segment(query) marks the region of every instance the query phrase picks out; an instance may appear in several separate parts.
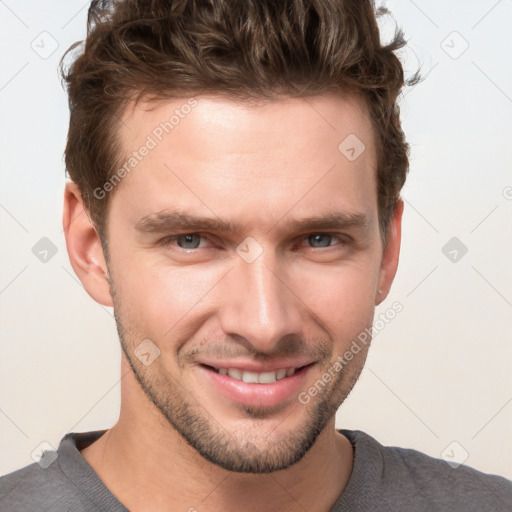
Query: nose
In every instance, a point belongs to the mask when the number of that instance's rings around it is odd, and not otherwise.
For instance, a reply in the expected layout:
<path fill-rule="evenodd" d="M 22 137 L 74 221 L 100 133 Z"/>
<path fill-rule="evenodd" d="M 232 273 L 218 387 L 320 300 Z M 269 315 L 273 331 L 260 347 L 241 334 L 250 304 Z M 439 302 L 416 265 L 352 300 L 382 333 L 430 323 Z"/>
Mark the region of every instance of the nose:
<path fill-rule="evenodd" d="M 269 250 L 265 250 L 255 261 L 249 263 L 237 256 L 234 267 L 227 276 L 222 292 L 225 298 L 219 311 L 221 326 L 225 334 L 231 336 L 235 339 L 242 337 L 255 351 L 263 353 L 272 351 L 283 337 L 298 338 L 301 334 L 301 311 L 304 307 L 293 284 L 287 281 L 285 273 Z"/>

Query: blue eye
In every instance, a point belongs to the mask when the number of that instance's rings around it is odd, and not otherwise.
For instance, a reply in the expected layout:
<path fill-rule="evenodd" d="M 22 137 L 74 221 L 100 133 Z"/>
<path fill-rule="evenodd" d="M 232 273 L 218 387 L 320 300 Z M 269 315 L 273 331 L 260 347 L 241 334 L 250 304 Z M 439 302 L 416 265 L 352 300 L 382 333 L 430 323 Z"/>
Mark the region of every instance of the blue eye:
<path fill-rule="evenodd" d="M 191 251 L 200 248 L 201 240 L 206 240 L 206 238 L 196 233 L 188 233 L 184 234 L 181 234 L 169 236 L 163 239 L 158 244 L 166 248 L 172 246 L 175 248 Z"/>
<path fill-rule="evenodd" d="M 164 247 L 173 249 L 179 252 L 193 252 L 199 249 L 205 249 L 212 248 L 211 241 L 208 237 L 198 233 L 184 233 L 169 236 L 161 240 L 158 244 Z M 344 249 L 350 242 L 345 236 L 337 234 L 325 233 L 314 233 L 301 237 L 299 245 L 303 248 L 322 249 L 326 249 L 338 246 L 338 249 Z"/>
<path fill-rule="evenodd" d="M 180 248 L 185 249 L 197 249 L 199 246 L 202 238 L 200 235 L 191 233 L 193 234 L 188 234 L 178 235 L 174 238 Z"/>
<path fill-rule="evenodd" d="M 329 247 L 333 237 L 332 235 L 324 233 L 320 233 L 316 234 L 310 235 L 307 238 L 308 242 L 312 243 L 313 248 L 314 247 Z M 315 245 L 318 243 L 320 245 Z"/>

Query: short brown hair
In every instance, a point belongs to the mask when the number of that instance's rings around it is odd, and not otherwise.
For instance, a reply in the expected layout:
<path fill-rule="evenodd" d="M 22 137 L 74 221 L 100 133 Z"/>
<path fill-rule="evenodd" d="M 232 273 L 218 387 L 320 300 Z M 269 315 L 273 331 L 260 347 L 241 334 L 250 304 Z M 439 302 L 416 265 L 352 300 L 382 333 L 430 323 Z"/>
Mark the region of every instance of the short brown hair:
<path fill-rule="evenodd" d="M 68 175 L 79 187 L 87 210 L 105 246 L 109 197 L 98 199 L 94 193 L 112 177 L 121 158 L 117 134 L 123 110 L 130 100 L 144 97 L 167 98 L 206 93 L 220 94 L 235 99 L 271 99 L 281 96 L 298 97 L 331 92 L 351 92 L 363 96 L 370 113 L 377 143 L 379 223 L 383 240 L 407 173 L 409 148 L 401 128 L 397 98 L 404 84 L 403 67 L 394 52 L 406 44 L 400 29 L 386 46 L 381 43 L 377 18 L 388 10 L 375 7 L 372 0 L 127 0 L 114 1 L 94 0 L 89 11 L 88 33 L 83 50 L 68 68 L 64 64 L 64 57 L 81 46 L 76 42 L 62 59 L 61 70 L 69 94 L 70 120 L 65 159 Z"/>

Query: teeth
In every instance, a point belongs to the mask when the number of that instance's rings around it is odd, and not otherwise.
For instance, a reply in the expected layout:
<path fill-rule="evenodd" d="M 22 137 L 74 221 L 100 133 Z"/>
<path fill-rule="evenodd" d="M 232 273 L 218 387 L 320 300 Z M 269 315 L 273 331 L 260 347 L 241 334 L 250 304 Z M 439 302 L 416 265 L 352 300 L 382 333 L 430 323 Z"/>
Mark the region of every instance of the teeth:
<path fill-rule="evenodd" d="M 228 370 L 227 374 L 231 377 L 238 380 L 242 380 L 242 373 L 240 370 L 234 369 L 228 369 Z"/>
<path fill-rule="evenodd" d="M 285 377 L 286 377 L 286 369 L 281 369 L 276 372 L 276 376 L 277 380 L 279 380 Z"/>
<path fill-rule="evenodd" d="M 270 371 L 272 372 L 260 373 L 258 377 L 258 382 L 263 384 L 268 383 L 272 383 L 277 381 L 276 372 L 274 371 Z"/>
<path fill-rule="evenodd" d="M 281 369 L 274 371 L 260 373 L 249 371 L 244 371 L 234 368 L 218 368 L 218 374 L 227 375 L 232 378 L 238 380 L 248 383 L 257 383 L 264 384 L 273 383 L 286 377 L 292 376 L 296 370 L 295 368 Z"/>
<path fill-rule="evenodd" d="M 258 373 L 255 372 L 245 371 L 242 374 L 242 380 L 247 383 L 258 383 Z"/>

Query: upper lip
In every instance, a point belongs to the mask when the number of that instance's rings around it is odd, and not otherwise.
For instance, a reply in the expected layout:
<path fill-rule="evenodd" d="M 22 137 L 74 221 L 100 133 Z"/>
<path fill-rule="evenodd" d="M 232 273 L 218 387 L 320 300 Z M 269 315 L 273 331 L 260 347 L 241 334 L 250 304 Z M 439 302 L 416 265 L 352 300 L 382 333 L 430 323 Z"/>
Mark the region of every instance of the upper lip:
<path fill-rule="evenodd" d="M 277 360 L 265 363 L 252 360 L 233 359 L 231 360 L 202 360 L 198 361 L 199 364 L 209 366 L 217 369 L 221 368 L 228 369 L 238 369 L 244 371 L 249 371 L 258 373 L 262 373 L 292 368 L 298 369 L 314 362 L 309 359 L 287 359 Z"/>

